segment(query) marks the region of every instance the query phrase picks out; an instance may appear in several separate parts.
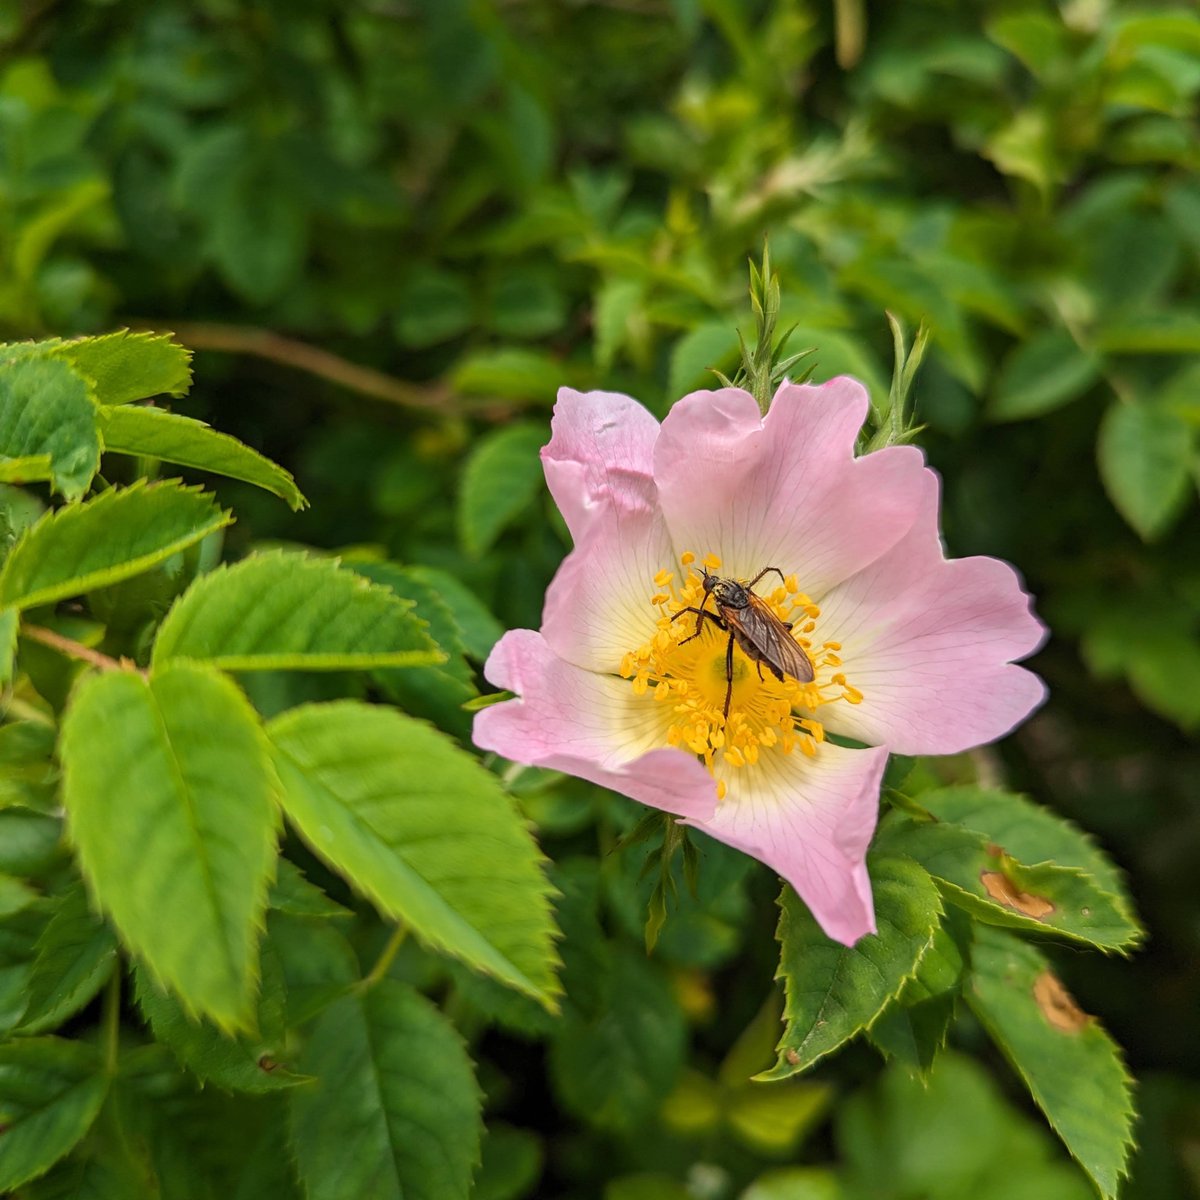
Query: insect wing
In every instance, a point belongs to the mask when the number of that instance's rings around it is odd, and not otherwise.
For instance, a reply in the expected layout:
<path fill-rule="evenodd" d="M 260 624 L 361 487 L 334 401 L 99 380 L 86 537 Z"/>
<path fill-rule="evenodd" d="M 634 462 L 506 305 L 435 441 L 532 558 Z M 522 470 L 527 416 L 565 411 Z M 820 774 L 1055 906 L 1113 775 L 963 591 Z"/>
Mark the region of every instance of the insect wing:
<path fill-rule="evenodd" d="M 787 675 L 802 683 L 811 682 L 814 677 L 814 668 L 808 656 L 792 637 L 789 629 L 771 610 L 761 598 L 751 593 L 749 607 L 737 611 L 736 624 L 743 636 L 753 644 L 763 657 Z M 728 622 L 730 610 L 723 610 L 722 614 Z"/>

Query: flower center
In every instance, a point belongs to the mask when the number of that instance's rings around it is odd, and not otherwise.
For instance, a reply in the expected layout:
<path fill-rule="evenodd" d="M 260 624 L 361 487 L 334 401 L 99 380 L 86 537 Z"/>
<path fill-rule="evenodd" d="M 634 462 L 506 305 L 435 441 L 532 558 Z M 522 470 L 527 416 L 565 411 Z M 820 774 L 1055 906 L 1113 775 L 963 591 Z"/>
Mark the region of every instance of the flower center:
<path fill-rule="evenodd" d="M 731 621 L 722 618 L 716 591 L 695 568 L 696 556 L 689 552 L 680 556 L 682 582 L 676 583 L 676 572 L 664 568 L 653 577 L 657 591 L 648 599 L 658 612 L 657 629 L 650 641 L 624 655 L 619 670 L 639 696 L 653 688 L 655 700 L 671 706 L 672 718 L 667 734 L 668 743 L 700 755 L 711 773 L 722 763 L 737 768 L 754 767 L 763 751 L 815 755 L 826 734 L 815 714 L 824 705 L 838 701 L 859 704 L 863 697 L 838 670 L 840 643 L 815 640 L 821 611 L 800 589 L 795 576 L 788 576 L 771 590 L 766 581 L 777 576 L 764 576 L 754 588 L 754 596 L 779 623 L 793 626 L 774 633 L 794 639 L 812 664 L 814 679 L 804 683 L 783 670 L 779 679 L 770 664 L 782 665 L 766 639 L 750 639 L 762 658 L 757 662 L 747 654 L 735 636 L 730 660 Z M 700 561 L 707 572 L 720 572 L 721 560 L 710 553 Z M 724 797 L 725 781 L 718 782 L 718 795 Z"/>

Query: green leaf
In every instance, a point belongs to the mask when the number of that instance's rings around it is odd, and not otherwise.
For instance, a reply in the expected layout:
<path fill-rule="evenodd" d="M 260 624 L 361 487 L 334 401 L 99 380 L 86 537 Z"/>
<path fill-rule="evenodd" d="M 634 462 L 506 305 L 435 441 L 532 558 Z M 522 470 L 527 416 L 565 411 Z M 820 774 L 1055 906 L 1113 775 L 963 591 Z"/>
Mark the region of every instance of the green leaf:
<path fill-rule="evenodd" d="M 455 1029 L 427 1000 L 402 983 L 384 979 L 371 988 L 345 997 L 333 1004 L 315 1025 L 299 1065 L 318 1081 L 291 1092 L 291 1147 L 309 1200 L 343 1200 L 353 1196 L 376 1200 L 467 1200 L 482 1135 L 481 1097 L 468 1056 Z"/>
<path fill-rule="evenodd" d="M 100 422 L 105 451 L 144 456 L 233 478 L 261 487 L 285 500 L 295 512 L 308 505 L 290 473 L 238 440 L 215 430 L 202 422 L 151 407 L 131 406 L 101 410 Z"/>
<path fill-rule="evenodd" d="M 530 349 L 502 348 L 471 353 L 460 358 L 451 375 L 450 384 L 453 390 L 464 395 L 482 395 L 494 398 L 532 401 L 551 405 L 563 380 L 564 368 L 558 360 L 547 353 Z"/>
<path fill-rule="evenodd" d="M 684 1061 L 686 1026 L 682 1012 L 663 974 L 638 951 L 618 944 L 604 959 L 604 975 L 594 980 L 601 992 L 593 1011 L 586 1015 L 571 1005 L 552 1036 L 550 1066 L 556 1090 L 568 1109 L 603 1130 L 633 1130 L 649 1119 L 674 1086 Z"/>
<path fill-rule="evenodd" d="M 471 1200 L 516 1200 L 529 1195 L 537 1182 L 542 1168 L 543 1153 L 539 1138 L 533 1132 L 496 1121 L 488 1121 L 482 1149 L 482 1160 L 471 1194 Z"/>
<path fill-rule="evenodd" d="M 680 337 L 672 349 L 667 397 L 672 403 L 695 388 L 712 388 L 719 385 L 710 369 L 728 370 L 737 362 L 738 350 L 737 332 L 732 322 L 727 320 L 710 322 L 699 326 Z"/>
<path fill-rule="evenodd" d="M 535 843 L 496 778 L 440 733 L 393 710 L 347 701 L 292 709 L 270 723 L 287 814 L 313 849 L 388 916 L 402 920 L 431 946 L 497 978 L 553 1008 L 557 990 L 549 884 Z"/>
<path fill-rule="evenodd" d="M 964 963 L 963 954 L 953 936 L 944 928 L 938 928 L 929 949 L 922 958 L 913 977 L 906 982 L 897 998 L 891 1002 L 870 1029 L 870 1040 L 886 1057 L 896 1059 L 911 1071 L 926 1076 L 944 1045 L 956 1011 Z"/>
<path fill-rule="evenodd" d="M 269 894 L 268 906 L 274 910 L 302 917 L 334 918 L 352 916 L 351 911 L 331 899 L 319 887 L 307 880 L 301 870 L 286 858 L 279 858 L 277 873 Z"/>
<path fill-rule="evenodd" d="M 57 909 L 38 938 L 37 952 L 28 985 L 28 1001 L 20 1028 L 22 1033 L 39 1033 L 55 1028 L 90 1002 L 109 978 L 117 963 L 117 943 L 107 925 L 90 910 L 84 888 L 78 883 L 62 896 Z"/>
<path fill-rule="evenodd" d="M 102 1105 L 108 1086 L 96 1048 L 81 1042 L 44 1037 L 19 1040 L 0 1046 L 0 1174 L 0 1191 L 7 1192 L 45 1172 L 86 1134 Z"/>
<path fill-rule="evenodd" d="M 152 655 L 155 665 L 174 659 L 203 659 L 227 670 L 336 670 L 429 665 L 445 661 L 445 656 L 428 637 L 421 622 L 410 613 L 411 606 L 387 589 L 373 585 L 335 560 L 289 551 L 270 551 L 221 567 L 198 579 L 173 606 L 158 631 Z"/>
<path fill-rule="evenodd" d="M 49 456 L 54 485 L 67 499 L 78 499 L 86 490 L 99 467 L 100 441 L 97 429 L 97 409 L 89 382 L 64 362 L 41 356 L 31 356 L 0 364 L 0 457 L 14 459 Z"/>
<path fill-rule="evenodd" d="M 135 972 L 136 1000 L 156 1039 L 168 1047 L 180 1062 L 200 1078 L 228 1090 L 252 1093 L 265 1093 L 301 1084 L 304 1079 L 283 1067 L 288 1058 L 286 996 L 282 967 L 267 945 L 261 958 L 262 972 L 253 1033 L 234 1037 L 226 1036 L 210 1022 L 195 1020 L 141 968 Z"/>
<path fill-rule="evenodd" d="M 1101 363 L 1098 356 L 1082 349 L 1070 335 L 1060 330 L 1052 330 L 1035 335 L 1015 348 L 1004 361 L 993 391 L 989 412 L 990 417 L 997 421 L 1019 420 L 1042 415 L 1060 408 L 1088 390 L 1101 375 Z"/>
<path fill-rule="evenodd" d="M 1104 323 L 1095 334 L 1094 343 L 1098 351 L 1109 354 L 1186 354 L 1200 352 L 1200 312 L 1174 311 L 1152 312 L 1129 315 Z"/>
<path fill-rule="evenodd" d="M 1150 540 L 1165 531 L 1179 513 L 1189 491 L 1189 471 L 1192 454 L 1192 433 L 1183 418 L 1168 408 L 1143 404 L 1115 403 L 1107 412 L 1101 425 L 1097 449 L 1101 477 L 1112 503 L 1144 540 Z"/>
<path fill-rule="evenodd" d="M 960 825 L 981 834 L 1024 863 L 1052 862 L 1060 866 L 1077 868 L 1091 877 L 1099 887 L 1116 899 L 1132 924 L 1137 922 L 1121 873 L 1090 836 L 1062 816 L 1024 796 L 995 789 L 965 785 L 941 788 L 923 792 L 919 795 L 919 805 L 941 821 Z"/>
<path fill-rule="evenodd" d="M 1009 933 L 977 925 L 972 956 L 973 972 L 966 994 L 973 1011 L 1008 1058 L 1055 1130 L 1107 1199 L 1116 1197 L 1133 1141 L 1131 1083 L 1116 1044 L 1094 1018 L 1080 1011 L 1039 950 Z"/>
<path fill-rule="evenodd" d="M 308 209 L 284 180 L 261 164 L 267 161 L 251 154 L 236 165 L 234 179 L 211 213 L 211 255 L 229 287 L 253 304 L 263 304 L 280 296 L 299 273 L 308 249 Z"/>
<path fill-rule="evenodd" d="M 232 516 L 197 488 L 185 488 L 175 480 L 110 490 L 82 504 L 67 506 L 47 514 L 30 526 L 13 548 L 0 571 L 0 604 L 24 608 L 46 605 L 132 577 L 229 524 Z"/>
<path fill-rule="evenodd" d="M 194 1011 L 229 1029 L 247 1024 L 256 985 L 257 947 L 275 855 L 276 817 L 269 749 L 255 713 L 232 681 L 204 664 L 172 663 L 147 678 L 132 672 L 110 672 L 83 678 L 74 692 L 63 725 L 61 748 L 69 830 L 94 898 L 111 917 L 123 940 Z"/>
<path fill-rule="evenodd" d="M 478 597 L 457 578 L 445 571 L 421 565 L 410 565 L 403 568 L 405 576 L 434 592 L 449 609 L 457 625 L 467 655 L 481 663 L 485 661 L 495 644 L 503 634 L 504 628 Z"/>
<path fill-rule="evenodd" d="M 162 394 L 178 397 L 186 393 L 191 385 L 191 351 L 173 341 L 171 335 L 122 330 L 102 336 L 82 338 L 59 343 L 52 349 L 54 357 L 64 359 L 77 371 L 92 382 L 97 400 L 102 406 L 121 405 Z"/>
<path fill-rule="evenodd" d="M 824 1168 L 812 1167 L 783 1167 L 768 1171 L 762 1175 L 746 1190 L 740 1194 L 739 1200 L 844 1200 L 846 1194 L 836 1174 Z"/>
<path fill-rule="evenodd" d="M 937 879 L 945 897 L 984 922 L 1060 936 L 1107 950 L 1125 950 L 1142 935 L 1125 902 L 1078 867 L 1043 861 L 1025 866 L 986 835 L 950 822 L 917 822 L 893 812 L 882 824 L 878 844 L 891 852 L 906 854 L 918 861 Z"/>
<path fill-rule="evenodd" d="M 775 1067 L 757 1076 L 761 1080 L 782 1079 L 804 1070 L 871 1025 L 915 971 L 931 945 L 943 910 L 936 885 L 921 867 L 905 858 L 876 856 L 868 859 L 879 932 L 862 938 L 852 948 L 831 941 L 790 887 L 785 887 L 780 899 L 781 915 L 777 936 L 782 946 L 777 978 L 785 981 L 785 1027 Z"/>
<path fill-rule="evenodd" d="M 458 520 L 461 541 L 468 553 L 478 557 L 489 549 L 501 531 L 532 502 L 541 490 L 543 475 L 538 451 L 546 439 L 546 429 L 540 424 L 517 424 L 496 430 L 479 441 L 466 463 L 459 495 Z"/>
<path fill-rule="evenodd" d="M 473 316 L 473 298 L 471 289 L 466 279 L 447 271 L 426 269 L 408 279 L 402 289 L 395 324 L 396 335 L 402 344 L 409 347 L 423 348 L 447 341 L 461 334 L 471 327 Z"/>

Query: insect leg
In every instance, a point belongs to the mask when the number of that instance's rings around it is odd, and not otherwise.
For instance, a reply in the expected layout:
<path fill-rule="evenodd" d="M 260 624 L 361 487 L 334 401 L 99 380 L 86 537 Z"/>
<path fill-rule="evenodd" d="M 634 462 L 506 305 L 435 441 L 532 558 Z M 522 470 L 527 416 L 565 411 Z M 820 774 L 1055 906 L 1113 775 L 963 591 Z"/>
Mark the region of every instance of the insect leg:
<path fill-rule="evenodd" d="M 732 692 L 733 674 L 733 654 L 735 637 L 734 633 L 730 631 L 726 654 L 727 690 L 724 705 L 723 715 L 726 725 L 728 721 Z"/>
<path fill-rule="evenodd" d="M 768 566 L 759 572 L 749 583 L 747 587 L 752 588 L 767 574 L 773 571 L 778 574 L 781 581 L 786 585 L 786 578 L 780 568 L 773 566 Z"/>
<path fill-rule="evenodd" d="M 725 623 L 716 615 L 707 611 L 702 607 L 687 606 L 681 609 L 672 616 L 672 621 L 686 613 L 696 613 L 696 627 L 694 633 L 681 641 L 678 645 L 683 645 L 700 636 L 705 618 L 714 623 L 724 633 L 727 629 Z"/>

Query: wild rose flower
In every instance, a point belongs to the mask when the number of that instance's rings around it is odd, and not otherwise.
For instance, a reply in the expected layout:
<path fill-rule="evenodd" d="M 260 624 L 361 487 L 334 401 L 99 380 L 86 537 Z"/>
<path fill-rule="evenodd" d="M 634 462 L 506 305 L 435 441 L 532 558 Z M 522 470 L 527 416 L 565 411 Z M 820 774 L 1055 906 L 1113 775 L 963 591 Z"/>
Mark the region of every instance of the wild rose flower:
<path fill-rule="evenodd" d="M 1041 680 L 1012 662 L 1035 651 L 1044 633 L 1011 566 L 987 557 L 946 560 L 938 533 L 938 480 L 914 446 L 896 446 L 855 458 L 855 438 L 868 412 L 867 394 L 857 381 L 842 377 L 820 386 L 782 385 L 764 418 L 749 393 L 733 388 L 693 393 L 677 403 L 662 423 L 623 394 L 561 390 L 542 459 L 548 484 L 575 543 L 547 591 L 541 631 L 512 630 L 496 645 L 484 669 L 487 679 L 519 696 L 477 714 L 475 744 L 515 761 L 572 773 L 669 813 L 770 865 L 796 889 L 828 935 L 847 944 L 876 929 L 865 854 L 876 823 L 881 779 L 888 754 L 951 754 L 1001 737 L 1045 698 Z M 777 678 L 735 649 L 730 712 L 725 720 L 727 635 L 711 621 L 678 612 L 704 601 L 703 570 L 748 582 L 766 567 L 779 568 L 754 588 L 808 655 L 815 671 L 811 682 Z M 861 750 L 833 743 L 828 732 L 866 744 Z"/>

